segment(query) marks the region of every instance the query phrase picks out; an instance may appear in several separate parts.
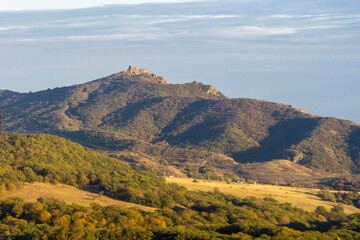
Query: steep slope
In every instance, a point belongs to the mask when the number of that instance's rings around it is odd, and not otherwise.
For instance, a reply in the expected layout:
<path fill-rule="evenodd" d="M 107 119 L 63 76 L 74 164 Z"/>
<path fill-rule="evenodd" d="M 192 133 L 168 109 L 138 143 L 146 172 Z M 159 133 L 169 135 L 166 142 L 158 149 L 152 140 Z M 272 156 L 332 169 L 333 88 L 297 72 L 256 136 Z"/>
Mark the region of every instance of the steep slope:
<path fill-rule="evenodd" d="M 208 164 L 210 159 L 219 158 L 218 162 L 211 160 L 211 164 L 237 165 L 234 161 L 241 163 L 248 163 L 270 161 L 276 159 L 286 159 L 321 172 L 340 173 L 360 173 L 360 153 L 359 126 L 349 121 L 314 116 L 288 105 L 250 99 L 228 99 L 213 87 L 196 82 L 184 84 L 170 84 L 162 78 L 143 70 L 130 66 L 128 70 L 89 83 L 26 94 L 22 94 L 6 91 L 0 92 L 0 103 L 4 111 L 7 131 L 20 132 L 44 132 L 66 137 L 90 147 L 121 151 L 129 150 L 165 159 L 171 164 L 178 165 L 187 162 L 201 166 Z M 191 149 L 192 154 L 183 154 Z M 165 152 L 179 153 L 169 155 Z"/>

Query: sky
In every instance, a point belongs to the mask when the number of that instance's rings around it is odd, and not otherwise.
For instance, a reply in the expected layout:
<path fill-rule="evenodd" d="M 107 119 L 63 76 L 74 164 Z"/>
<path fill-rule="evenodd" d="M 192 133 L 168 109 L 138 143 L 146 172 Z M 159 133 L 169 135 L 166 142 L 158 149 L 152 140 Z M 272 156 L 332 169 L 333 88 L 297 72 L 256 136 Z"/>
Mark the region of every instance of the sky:
<path fill-rule="evenodd" d="M 83 83 L 124 70 L 130 65 L 146 68 L 151 72 L 164 77 L 171 83 L 181 83 L 197 81 L 212 85 L 229 97 L 246 97 L 288 104 L 305 110 L 314 115 L 331 116 L 354 121 L 360 123 L 360 24 L 360 1 L 344 0 L 308 0 L 296 1 L 274 0 L 231 0 L 190 2 L 186 1 L 138 1 L 75 1 L 50 1 L 0 0 L 0 89 L 7 89 L 20 92 L 34 91 Z"/>
<path fill-rule="evenodd" d="M 17 10 L 38 10 L 71 9 L 84 8 L 91 7 L 107 5 L 122 4 L 130 4 L 153 3 L 158 3 L 189 2 L 194 0 L 86 0 L 88 1 L 80 0 L 50 0 L 52 1 L 44 0 L 30 0 L 32 1 L 26 0 L 0 0 L 0 11 Z M 199 0 L 197 1 L 203 1 Z"/>

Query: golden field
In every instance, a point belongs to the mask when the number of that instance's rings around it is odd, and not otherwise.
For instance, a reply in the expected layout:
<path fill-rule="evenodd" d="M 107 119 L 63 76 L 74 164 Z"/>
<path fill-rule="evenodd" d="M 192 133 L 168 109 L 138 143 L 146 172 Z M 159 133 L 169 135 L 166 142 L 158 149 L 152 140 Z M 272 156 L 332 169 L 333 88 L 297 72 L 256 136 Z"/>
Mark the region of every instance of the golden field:
<path fill-rule="evenodd" d="M 193 183 L 193 179 L 169 177 L 165 179 L 169 183 L 176 183 L 189 189 L 189 190 L 202 191 L 213 191 L 216 186 L 222 193 L 236 196 L 241 198 L 248 197 L 255 197 L 259 198 L 272 197 L 282 203 L 288 202 L 295 206 L 302 208 L 307 211 L 311 211 L 315 210 L 317 206 L 323 206 L 329 209 L 335 206 L 342 206 L 347 214 L 356 213 L 360 213 L 360 209 L 356 208 L 356 207 L 334 202 L 323 201 L 315 194 L 320 190 L 316 189 L 304 188 L 280 186 L 257 184 L 244 184 L 220 182 L 216 181 L 198 180 Z"/>
<path fill-rule="evenodd" d="M 19 189 L 10 192 L 8 191 L 0 194 L 0 199 L 3 200 L 10 197 L 19 197 L 23 199 L 28 202 L 35 202 L 39 198 L 52 198 L 64 201 L 68 204 L 73 204 L 73 203 L 85 206 L 88 206 L 92 203 L 96 203 L 102 206 L 117 206 L 123 208 L 138 208 L 147 211 L 154 211 L 157 209 L 153 208 L 144 206 L 113 199 L 108 197 L 99 195 L 99 194 L 86 191 L 80 189 L 75 187 L 63 184 L 58 184 L 38 183 L 26 184 Z"/>

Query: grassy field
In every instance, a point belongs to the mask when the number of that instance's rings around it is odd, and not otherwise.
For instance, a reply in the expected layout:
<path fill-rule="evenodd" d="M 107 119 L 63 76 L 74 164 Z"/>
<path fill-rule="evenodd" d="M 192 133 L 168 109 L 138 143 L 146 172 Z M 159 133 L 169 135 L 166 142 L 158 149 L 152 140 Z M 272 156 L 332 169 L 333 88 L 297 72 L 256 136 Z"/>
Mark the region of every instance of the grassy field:
<path fill-rule="evenodd" d="M 297 186 L 302 186 L 309 187 L 319 185 L 335 177 L 342 177 L 342 175 L 336 174 L 320 174 L 306 167 L 293 162 L 288 160 L 277 159 L 272 161 L 243 164 L 238 165 L 239 169 L 237 171 L 246 179 L 257 179 L 258 182 L 273 183 L 278 182 L 278 184 L 285 185 L 294 184 Z"/>
<path fill-rule="evenodd" d="M 207 191 L 213 191 L 216 186 L 220 191 L 226 194 L 230 194 L 241 198 L 253 196 L 258 198 L 271 197 L 283 203 L 287 202 L 304 209 L 308 211 L 312 211 L 316 209 L 317 206 L 323 206 L 329 209 L 335 206 L 342 206 L 347 214 L 354 213 L 360 213 L 360 209 L 348 205 L 330 202 L 321 200 L 316 194 L 320 190 L 305 188 L 290 187 L 255 184 L 242 184 L 234 183 L 228 184 L 224 182 L 197 180 L 199 182 L 193 182 L 193 179 L 185 178 L 166 178 L 168 183 L 175 183 L 186 187 L 190 190 Z"/>
<path fill-rule="evenodd" d="M 87 206 L 93 203 L 97 203 L 103 206 L 117 206 L 123 208 L 133 208 L 131 207 L 139 208 L 146 211 L 154 211 L 157 209 L 153 208 L 144 206 L 126 202 L 117 200 L 104 196 L 79 189 L 68 185 L 60 184 L 32 183 L 34 184 L 26 184 L 20 189 L 14 191 L 1 193 L 0 198 L 1 200 L 5 199 L 9 197 L 18 197 L 22 198 L 26 201 L 31 202 L 35 202 L 39 197 L 48 198 L 53 198 L 64 201 L 69 204 L 75 203 L 81 205 Z"/>

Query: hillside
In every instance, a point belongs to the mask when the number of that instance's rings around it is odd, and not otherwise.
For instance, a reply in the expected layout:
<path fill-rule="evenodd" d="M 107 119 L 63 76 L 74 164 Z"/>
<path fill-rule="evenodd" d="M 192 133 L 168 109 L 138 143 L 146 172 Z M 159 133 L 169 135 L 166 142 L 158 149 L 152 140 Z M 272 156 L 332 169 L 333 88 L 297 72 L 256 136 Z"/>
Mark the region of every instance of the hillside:
<path fill-rule="evenodd" d="M 0 200 L 5 200 L 11 198 L 21 198 L 28 202 L 36 202 L 38 198 L 47 199 L 51 199 L 51 198 L 66 202 L 68 204 L 77 204 L 83 206 L 89 206 L 92 204 L 98 204 L 103 207 L 110 206 L 115 206 L 123 209 L 136 208 L 141 210 L 154 212 L 157 209 L 153 208 L 118 200 L 104 196 L 102 196 L 97 193 L 90 192 L 73 186 L 62 184 L 55 184 L 35 182 L 36 183 L 27 184 L 23 185 L 20 189 L 15 189 L 17 190 L 3 192 L 0 196 Z"/>
<path fill-rule="evenodd" d="M 92 150 L 70 141 L 56 136 L 41 134 L 8 134 L 0 136 L 0 196 L 0 237 L 8 239 L 152 239 L 284 239 L 284 236 L 297 239 L 333 239 L 345 237 L 355 239 L 359 238 L 360 221 L 359 214 L 345 215 L 357 210 L 348 206 L 341 207 L 337 204 L 329 210 L 321 206 L 317 207 L 314 212 L 308 212 L 289 203 L 278 202 L 269 195 L 258 195 L 261 199 L 253 197 L 240 198 L 222 193 L 233 193 L 225 190 L 228 184 L 222 184 L 220 192 L 218 185 L 211 184 L 201 191 L 191 191 L 174 184 L 166 184 L 164 179 L 149 172 L 139 171 L 118 160 L 104 156 Z M 157 208 L 148 208 L 115 200 L 120 199 Z M 113 198 L 103 197 L 102 193 Z M 84 191 L 91 188 L 92 192 Z"/>
<path fill-rule="evenodd" d="M 229 99 L 211 86 L 196 82 L 181 84 L 171 84 L 162 78 L 150 73 L 146 70 L 130 67 L 128 70 L 90 82 L 74 86 L 52 89 L 34 93 L 16 93 L 8 91 L 0 91 L 0 103 L 3 108 L 7 132 L 24 132 L 49 133 L 65 137 L 89 147 L 112 151 L 128 151 L 142 155 L 155 161 L 161 159 L 187 173 L 183 165 L 187 163 L 198 168 L 212 166 L 219 170 L 222 164 L 227 168 L 232 169 L 239 164 L 266 162 L 276 159 L 285 159 L 314 170 L 319 173 L 344 174 L 360 174 L 360 126 L 350 121 L 314 116 L 288 105 L 250 99 Z"/>
<path fill-rule="evenodd" d="M 69 140 L 52 135 L 40 134 L 8 134 L 0 136 L 0 190 L 2 197 L 12 197 L 0 201 L 0 237 L 12 239 L 202 239 L 283 239 L 284 236 L 299 239 L 330 239 L 346 237 L 357 239 L 359 235 L 359 214 L 346 215 L 345 211 L 351 213 L 351 207 L 343 208 L 337 205 L 328 210 L 320 205 L 312 212 L 308 212 L 289 203 L 280 203 L 269 195 L 259 195 L 265 199 L 257 199 L 253 197 L 241 198 L 220 192 L 216 185 L 210 185 L 202 191 L 191 191 L 174 184 L 166 184 L 165 180 L 150 171 L 141 171 L 118 160 L 104 156 Z M 158 209 L 143 207 L 118 201 L 116 199 L 154 207 Z M 136 154 L 128 154 L 127 161 L 136 161 Z M 112 197 L 114 199 L 104 198 L 102 194 Z M 69 205 L 59 199 L 73 204 Z"/>
<path fill-rule="evenodd" d="M 134 169 L 127 164 L 115 159 L 104 156 L 92 150 L 70 141 L 56 136 L 40 134 L 8 134 L 0 136 L 0 192 L 7 190 L 11 191 L 15 189 L 23 183 L 43 182 L 46 183 L 60 183 L 72 186 L 84 188 L 118 199 L 139 204 L 156 207 L 160 207 L 165 206 L 173 200 L 169 194 L 171 190 L 164 180 L 160 178 L 155 174 Z"/>

